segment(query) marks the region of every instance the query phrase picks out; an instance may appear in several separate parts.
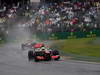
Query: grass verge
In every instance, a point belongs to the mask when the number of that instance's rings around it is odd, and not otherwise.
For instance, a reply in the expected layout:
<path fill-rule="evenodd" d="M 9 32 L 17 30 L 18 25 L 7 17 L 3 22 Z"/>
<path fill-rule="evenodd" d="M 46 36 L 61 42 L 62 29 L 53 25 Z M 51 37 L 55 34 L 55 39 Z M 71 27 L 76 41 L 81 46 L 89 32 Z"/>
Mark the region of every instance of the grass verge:
<path fill-rule="evenodd" d="M 84 59 L 84 61 L 87 57 L 87 60 L 91 59 L 89 60 L 95 59 L 100 60 L 97 58 L 100 58 L 100 44 L 96 43 L 94 43 L 96 39 L 97 42 L 96 38 L 82 38 L 80 39 L 73 39 L 61 40 L 57 40 L 53 41 L 53 45 L 52 46 L 57 48 L 58 49 L 62 51 L 60 52 L 64 52 L 63 53 L 68 55 L 71 56 L 75 57 L 75 59 Z"/>

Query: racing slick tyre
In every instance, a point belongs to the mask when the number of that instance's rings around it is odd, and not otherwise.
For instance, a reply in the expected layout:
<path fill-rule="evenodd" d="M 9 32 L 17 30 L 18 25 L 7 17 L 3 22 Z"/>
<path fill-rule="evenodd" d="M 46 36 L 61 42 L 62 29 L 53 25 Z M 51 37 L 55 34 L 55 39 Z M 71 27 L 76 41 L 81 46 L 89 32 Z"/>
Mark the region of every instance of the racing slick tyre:
<path fill-rule="evenodd" d="M 53 51 L 53 55 L 56 55 L 54 56 L 59 55 L 59 51 L 55 50 Z M 57 57 L 59 58 L 53 59 L 57 61 L 60 59 L 60 56 Z"/>
<path fill-rule="evenodd" d="M 33 51 L 29 51 L 28 53 L 28 57 L 29 61 L 33 59 L 34 55 L 33 57 Z"/>
<path fill-rule="evenodd" d="M 55 50 L 53 51 L 53 55 L 59 55 L 59 51 Z"/>

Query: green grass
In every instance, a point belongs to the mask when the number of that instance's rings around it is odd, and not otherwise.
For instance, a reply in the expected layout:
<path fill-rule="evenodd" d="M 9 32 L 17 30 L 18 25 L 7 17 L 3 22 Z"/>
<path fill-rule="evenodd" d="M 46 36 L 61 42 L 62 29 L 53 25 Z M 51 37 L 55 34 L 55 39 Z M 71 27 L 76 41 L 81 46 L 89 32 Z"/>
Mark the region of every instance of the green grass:
<path fill-rule="evenodd" d="M 95 38 L 83 38 L 81 39 L 72 39 L 62 40 L 58 40 L 54 41 L 53 45 L 58 48 L 58 49 L 63 51 L 64 53 L 69 54 L 74 54 L 83 56 L 87 56 L 98 57 L 100 58 L 100 44 L 96 44 L 92 41 L 95 41 Z"/>

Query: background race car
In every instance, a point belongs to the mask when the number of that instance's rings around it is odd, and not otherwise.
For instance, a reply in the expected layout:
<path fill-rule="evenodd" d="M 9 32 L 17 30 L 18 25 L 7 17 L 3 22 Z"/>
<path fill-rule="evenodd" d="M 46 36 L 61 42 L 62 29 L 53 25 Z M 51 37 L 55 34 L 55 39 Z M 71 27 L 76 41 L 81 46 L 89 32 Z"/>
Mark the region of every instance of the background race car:
<path fill-rule="evenodd" d="M 36 43 L 32 41 L 29 41 L 26 43 L 21 44 L 21 49 L 24 50 L 35 48 L 33 47 Z"/>

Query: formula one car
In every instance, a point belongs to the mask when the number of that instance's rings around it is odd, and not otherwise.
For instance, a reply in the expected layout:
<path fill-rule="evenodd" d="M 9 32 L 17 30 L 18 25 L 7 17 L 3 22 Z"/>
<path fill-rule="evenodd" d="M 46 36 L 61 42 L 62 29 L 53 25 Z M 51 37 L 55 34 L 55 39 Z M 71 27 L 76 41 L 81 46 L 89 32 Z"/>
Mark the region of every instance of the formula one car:
<path fill-rule="evenodd" d="M 21 49 L 23 50 L 35 48 L 33 46 L 37 43 L 34 42 L 29 40 L 27 43 L 25 43 L 21 44 Z"/>
<path fill-rule="evenodd" d="M 41 43 L 38 43 L 34 44 L 33 48 L 34 46 L 34 50 L 32 51 L 28 51 L 28 57 L 29 61 L 32 60 L 36 61 L 34 62 L 42 61 L 46 61 L 55 60 L 59 60 L 60 58 L 59 51 L 51 49 L 45 46 L 45 45 Z"/>

